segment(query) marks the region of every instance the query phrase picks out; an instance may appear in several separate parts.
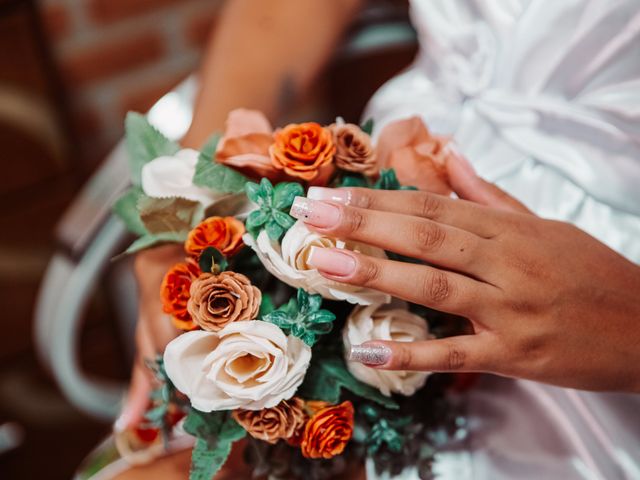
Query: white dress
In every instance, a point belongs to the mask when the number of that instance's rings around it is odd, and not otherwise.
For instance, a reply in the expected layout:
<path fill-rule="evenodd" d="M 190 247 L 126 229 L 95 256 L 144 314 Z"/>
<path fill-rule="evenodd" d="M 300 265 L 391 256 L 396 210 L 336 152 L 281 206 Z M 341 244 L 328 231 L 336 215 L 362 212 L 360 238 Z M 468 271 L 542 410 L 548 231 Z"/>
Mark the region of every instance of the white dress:
<path fill-rule="evenodd" d="M 365 116 L 376 119 L 376 131 L 391 120 L 419 114 L 434 132 L 450 134 L 481 175 L 512 193 L 540 216 L 572 222 L 636 263 L 640 263 L 640 0 L 412 0 L 412 18 L 422 46 L 415 62 L 409 69 L 383 86 L 371 101 Z M 487 377 L 470 395 L 470 412 L 473 430 L 466 455 L 443 455 L 436 466 L 443 479 L 640 479 L 640 395 L 584 392 L 543 385 L 535 382 Z M 416 478 L 414 473 L 407 472 L 406 478 Z"/>

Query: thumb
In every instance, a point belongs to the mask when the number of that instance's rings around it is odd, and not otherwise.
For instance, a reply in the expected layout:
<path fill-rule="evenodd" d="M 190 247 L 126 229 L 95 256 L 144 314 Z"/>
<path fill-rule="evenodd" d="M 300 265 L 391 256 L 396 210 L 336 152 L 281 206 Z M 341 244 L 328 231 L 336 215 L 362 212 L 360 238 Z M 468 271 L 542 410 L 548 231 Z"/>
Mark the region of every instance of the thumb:
<path fill-rule="evenodd" d="M 450 337 L 442 339 L 410 342 L 374 341 L 366 342 L 361 345 L 352 346 L 349 355 L 349 361 L 355 361 L 374 368 L 386 370 L 426 371 L 433 372 L 472 371 L 486 371 L 490 361 L 490 357 L 493 350 L 481 334 Z"/>
<path fill-rule="evenodd" d="M 450 184 L 452 189 L 462 199 L 472 201 L 480 204 L 498 209 L 523 213 L 532 213 L 525 205 L 495 185 L 479 177 L 467 159 L 461 154 L 453 143 L 449 142 L 446 148 L 449 150 L 450 155 L 447 156 L 446 166 Z"/>

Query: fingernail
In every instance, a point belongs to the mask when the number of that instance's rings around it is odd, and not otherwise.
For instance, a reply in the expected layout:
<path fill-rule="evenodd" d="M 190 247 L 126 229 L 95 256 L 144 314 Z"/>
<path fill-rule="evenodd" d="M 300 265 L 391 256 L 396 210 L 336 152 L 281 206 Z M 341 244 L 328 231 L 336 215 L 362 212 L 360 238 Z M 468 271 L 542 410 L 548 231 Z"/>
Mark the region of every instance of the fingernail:
<path fill-rule="evenodd" d="M 384 365 L 391 359 L 391 351 L 386 345 L 372 344 L 363 344 L 361 345 L 356 345 L 351 347 L 349 354 L 348 360 L 365 364 L 366 365 Z"/>
<path fill-rule="evenodd" d="M 446 148 L 463 171 L 464 174 L 469 177 L 477 177 L 475 170 L 471 164 L 465 156 L 461 153 L 456 144 L 452 141 L 447 143 Z"/>
<path fill-rule="evenodd" d="M 337 276 L 347 276 L 354 272 L 356 267 L 356 261 L 352 256 L 335 249 L 322 248 L 313 246 L 310 251 L 307 263 L 311 266 L 323 272 Z"/>
<path fill-rule="evenodd" d="M 322 202 L 303 197 L 296 197 L 290 210 L 291 216 L 304 222 L 316 227 L 325 228 L 332 227 L 338 223 L 340 216 L 340 210 L 335 206 Z"/>
<path fill-rule="evenodd" d="M 307 198 L 314 200 L 334 202 L 345 205 L 349 205 L 351 200 L 351 193 L 349 190 L 320 187 L 310 187 L 307 193 Z"/>

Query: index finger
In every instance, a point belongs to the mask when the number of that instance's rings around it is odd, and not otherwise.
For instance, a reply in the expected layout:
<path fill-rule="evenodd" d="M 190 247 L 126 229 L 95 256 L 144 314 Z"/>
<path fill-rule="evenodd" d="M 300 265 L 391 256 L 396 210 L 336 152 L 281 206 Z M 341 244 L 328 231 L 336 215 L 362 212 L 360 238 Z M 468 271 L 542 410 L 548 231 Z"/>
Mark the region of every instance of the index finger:
<path fill-rule="evenodd" d="M 492 238 L 500 231 L 505 213 L 465 200 L 455 199 L 432 193 L 419 191 L 378 190 L 366 188 L 341 188 L 335 189 L 320 187 L 310 187 L 306 197 L 314 200 L 327 201 L 360 208 L 404 214 L 432 220 L 462 229 L 485 238 Z"/>

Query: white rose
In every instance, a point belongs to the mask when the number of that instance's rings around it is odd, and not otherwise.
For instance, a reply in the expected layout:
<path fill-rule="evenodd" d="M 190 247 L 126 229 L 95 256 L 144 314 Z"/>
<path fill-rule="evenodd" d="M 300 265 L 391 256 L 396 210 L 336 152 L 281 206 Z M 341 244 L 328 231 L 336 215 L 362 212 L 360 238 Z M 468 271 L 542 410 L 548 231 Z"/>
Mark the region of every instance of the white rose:
<path fill-rule="evenodd" d="M 311 358 L 311 348 L 295 336 L 286 336 L 280 328 L 270 323 L 256 320 L 232 322 L 218 332 L 196 331 L 184 333 L 169 343 L 164 354 L 164 363 L 167 374 L 178 390 L 188 396 L 193 407 L 203 412 L 238 409 L 257 410 L 274 407 L 283 400 L 291 398 L 303 380 Z"/>
<path fill-rule="evenodd" d="M 345 301 L 355 304 L 368 305 L 374 303 L 387 303 L 391 300 L 389 295 L 372 289 L 336 282 L 323 277 L 318 270 L 308 265 L 308 260 L 312 246 L 347 249 L 378 258 L 386 258 L 384 251 L 378 248 L 354 242 L 344 242 L 309 230 L 302 221 L 298 221 L 285 233 L 280 245 L 270 240 L 265 230 L 261 231 L 256 240 L 249 234 L 243 235 L 243 241 L 255 251 L 266 269 L 280 280 L 294 288 L 302 288 L 312 294 L 319 294 L 326 299 Z"/>
<path fill-rule="evenodd" d="M 343 330 L 343 341 L 347 355 L 352 345 L 359 345 L 370 340 L 382 340 L 408 342 L 426 340 L 433 337 L 429 334 L 427 322 L 422 318 L 412 313 L 406 309 L 388 305 L 371 305 L 364 307 L 356 307 L 349 316 Z M 384 395 L 389 396 L 392 392 L 409 396 L 424 385 L 429 373 L 424 372 L 380 370 L 368 367 L 358 362 L 347 361 L 347 368 L 357 379 L 380 390 Z"/>
<path fill-rule="evenodd" d="M 220 196 L 205 188 L 195 186 L 192 181 L 196 168 L 199 152 L 192 149 L 182 149 L 172 156 L 161 156 L 145 164 L 141 172 L 141 186 L 146 196 L 158 198 L 179 197 L 202 203 L 206 206 L 212 203 Z"/>

